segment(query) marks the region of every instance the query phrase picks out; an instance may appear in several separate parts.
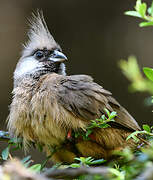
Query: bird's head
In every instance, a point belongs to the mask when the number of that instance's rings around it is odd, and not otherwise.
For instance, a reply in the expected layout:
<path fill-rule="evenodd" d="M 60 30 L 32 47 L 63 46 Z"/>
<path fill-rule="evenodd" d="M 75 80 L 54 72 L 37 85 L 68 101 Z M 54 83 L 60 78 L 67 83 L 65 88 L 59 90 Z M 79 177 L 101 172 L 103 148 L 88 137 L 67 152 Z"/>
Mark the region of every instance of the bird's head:
<path fill-rule="evenodd" d="M 62 52 L 61 48 L 60 47 L 56 42 L 50 33 L 48 29 L 42 13 L 37 13 L 37 15 L 33 15 L 32 20 L 30 20 L 30 26 L 31 26 L 28 34 L 29 40 L 24 47 L 21 58 L 20 58 L 15 70 L 14 74 L 14 78 L 15 82 L 17 82 L 21 79 L 25 78 L 26 77 L 38 78 L 43 75 L 49 73 L 56 73 L 60 74 L 65 75 L 65 68 L 64 61 L 68 59 L 67 58 Z"/>

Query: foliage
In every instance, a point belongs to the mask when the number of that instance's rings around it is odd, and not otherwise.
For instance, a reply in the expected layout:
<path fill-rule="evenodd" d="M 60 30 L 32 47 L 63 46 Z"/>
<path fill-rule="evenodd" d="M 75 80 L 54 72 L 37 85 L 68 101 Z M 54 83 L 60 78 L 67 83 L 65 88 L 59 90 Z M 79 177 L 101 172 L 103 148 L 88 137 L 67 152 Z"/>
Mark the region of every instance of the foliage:
<path fill-rule="evenodd" d="M 113 112 L 110 113 L 106 108 L 104 110 L 106 114 L 107 115 L 103 114 L 100 119 L 92 120 L 91 121 L 91 122 L 88 127 L 87 127 L 85 132 L 83 131 L 79 131 L 75 132 L 75 138 L 77 138 L 81 136 L 82 136 L 84 140 L 89 140 L 90 138 L 91 133 L 92 135 L 93 129 L 98 128 L 106 128 L 110 126 L 108 123 L 111 122 L 113 122 L 115 117 L 117 116 L 117 113 L 113 111 Z"/>
<path fill-rule="evenodd" d="M 31 156 L 27 156 L 21 160 L 22 164 L 27 168 L 32 171 L 42 173 L 47 170 L 51 170 L 52 174 L 56 170 L 65 169 L 67 170 L 72 169 L 89 168 L 93 166 L 98 168 L 99 166 L 103 168 L 107 166 L 108 173 L 103 175 L 96 170 L 97 174 L 93 173 L 87 175 L 83 174 L 77 176 L 75 179 L 84 180 L 88 179 L 99 180 L 125 180 L 140 179 L 148 179 L 153 177 L 151 175 L 149 178 L 150 168 L 153 172 L 153 127 L 145 124 L 141 131 L 136 131 L 131 134 L 127 137 L 127 141 L 132 138 L 134 141 L 139 142 L 139 146 L 137 148 L 134 152 L 127 148 L 122 151 L 118 151 L 114 152 L 114 155 L 119 158 L 108 162 L 104 159 L 100 159 L 96 160 L 91 157 L 78 157 L 74 159 L 75 163 L 67 165 L 60 163 L 56 164 L 50 168 L 46 168 L 46 164 L 48 161 L 56 151 L 56 147 L 54 148 L 50 147 L 52 153 L 47 157 L 46 157 L 45 161 L 40 164 L 35 164 L 31 158 Z M 143 92 L 145 91 L 153 95 L 153 69 L 146 67 L 143 68 L 143 71 L 146 77 L 141 72 L 135 56 L 129 56 L 128 61 L 124 60 L 120 60 L 119 65 L 124 75 L 128 78 L 131 83 L 129 90 L 134 92 L 135 91 Z M 116 112 L 109 112 L 106 108 L 104 114 L 100 119 L 92 120 L 88 127 L 87 126 L 86 131 L 81 131 L 73 132 L 74 138 L 77 138 L 81 136 L 84 140 L 90 140 L 93 129 L 98 128 L 106 128 L 110 126 L 109 123 L 113 121 L 117 115 Z M 126 15 L 128 15 L 140 18 L 145 21 L 140 23 L 140 27 L 151 26 L 153 25 L 153 2 L 147 10 L 147 4 L 141 1 L 142 0 L 137 0 L 136 3 L 135 10 L 125 12 Z M 5 139 L 9 139 L 8 145 L 1 153 L 1 160 L 6 161 L 13 158 L 11 154 L 13 150 L 22 149 L 22 139 L 18 138 L 9 138 L 8 133 L 0 131 L 0 140 L 2 136 L 4 140 Z M 43 146 L 38 144 L 34 145 L 41 151 L 43 150 Z"/>
<path fill-rule="evenodd" d="M 75 163 L 68 165 L 63 164 L 59 163 L 50 168 L 46 168 L 46 163 L 53 154 L 56 151 L 52 150 L 51 156 L 46 157 L 46 160 L 40 164 L 33 164 L 32 165 L 33 161 L 30 156 L 24 157 L 21 161 L 24 166 L 30 170 L 33 171 L 41 173 L 49 169 L 53 171 L 57 169 L 66 169 L 73 168 L 77 170 L 77 168 L 97 166 L 107 165 L 108 169 L 108 177 L 102 175 L 96 174 L 98 175 L 92 174 L 94 175 L 79 175 L 76 179 L 84 180 L 87 179 L 94 179 L 92 180 L 104 179 L 117 180 L 132 179 L 139 175 L 144 170 L 149 166 L 153 165 L 153 127 L 151 127 L 147 125 L 143 125 L 143 130 L 141 131 L 137 131 L 131 134 L 127 139 L 133 138 L 136 142 L 140 141 L 138 136 L 141 134 L 145 135 L 146 138 L 149 145 L 149 148 L 145 146 L 147 145 L 142 143 L 140 147 L 133 153 L 130 149 L 125 149 L 122 151 L 117 151 L 116 150 L 115 155 L 120 157 L 120 158 L 114 161 L 108 162 L 106 160 L 102 159 L 98 159 L 96 160 L 91 157 L 79 157 L 75 158 Z M 102 116 L 101 119 L 97 119 L 95 122 L 91 120 L 91 124 L 87 127 L 87 133 L 90 128 L 91 132 L 94 128 L 105 128 L 109 127 L 109 122 L 113 121 L 116 116 L 116 112 L 111 112 L 111 113 L 107 110 L 105 108 L 105 113 L 107 114 Z M 11 150 L 15 150 L 23 148 L 22 147 L 22 139 L 17 138 L 13 138 L 8 141 L 8 146 L 2 151 L 1 156 L 4 162 L 8 159 L 12 159 Z M 39 148 L 42 152 L 42 146 L 38 145 L 34 147 L 39 147 Z M 85 137 L 87 137 L 85 132 Z"/>
<path fill-rule="evenodd" d="M 141 2 L 141 0 L 138 0 L 136 1 L 135 10 L 131 11 L 126 11 L 125 14 L 131 16 L 137 17 L 142 19 L 146 21 L 140 23 L 139 25 L 140 27 L 153 26 L 153 2 L 151 5 L 147 10 L 147 4 L 145 2 Z"/>
<path fill-rule="evenodd" d="M 107 161 L 103 159 L 94 160 L 92 157 L 86 157 L 88 158 L 82 157 L 78 158 L 76 158 L 74 159 L 80 162 L 78 163 L 74 163 L 68 166 L 68 167 L 77 168 L 82 166 L 86 166 L 89 167 L 91 165 L 96 165 L 101 164 Z"/>
<path fill-rule="evenodd" d="M 153 85 L 152 81 L 149 80 L 152 78 L 153 78 L 153 73 L 151 68 L 144 68 L 143 70 L 146 76 L 150 78 L 149 79 L 144 77 L 143 76 L 138 65 L 136 57 L 132 56 L 130 56 L 127 61 L 125 60 L 120 60 L 119 62 L 119 66 L 121 69 L 123 73 L 131 83 L 129 87 L 129 90 L 134 92 L 137 91 L 141 92 L 145 92 L 145 91 L 153 95 Z"/>

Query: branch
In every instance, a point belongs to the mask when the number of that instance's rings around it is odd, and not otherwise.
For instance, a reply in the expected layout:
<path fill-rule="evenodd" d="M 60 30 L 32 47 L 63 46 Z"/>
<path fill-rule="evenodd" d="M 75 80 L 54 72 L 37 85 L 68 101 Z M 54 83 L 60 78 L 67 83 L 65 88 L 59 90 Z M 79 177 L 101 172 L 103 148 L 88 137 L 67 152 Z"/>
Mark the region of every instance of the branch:
<path fill-rule="evenodd" d="M 0 166 L 0 179 L 22 180 L 24 179 L 25 180 L 54 180 L 51 178 L 49 179 L 38 173 L 33 172 L 23 166 L 19 160 L 15 159 L 7 162 L 2 166 Z"/>
<path fill-rule="evenodd" d="M 105 167 L 89 167 L 89 168 L 82 166 L 84 167 L 76 168 L 60 169 L 48 170 L 47 172 L 43 173 L 44 176 L 48 178 L 65 179 L 70 178 L 72 178 L 70 179 L 75 178 L 81 175 L 100 175 L 106 178 L 108 178 L 109 174 L 109 168 Z"/>
<path fill-rule="evenodd" d="M 148 168 L 148 166 L 145 171 L 140 174 L 135 180 L 152 180 L 153 176 L 153 164 L 152 166 Z"/>
<path fill-rule="evenodd" d="M 17 159 L 13 159 L 13 160 L 8 161 L 2 166 L 0 166 L 0 179 L 2 179 L 6 176 L 10 178 L 10 179 L 14 179 L 23 180 L 21 179 L 30 180 L 46 180 L 65 179 L 72 179 L 76 178 L 81 175 L 100 175 L 106 179 L 109 178 L 110 173 L 109 168 L 105 167 L 87 167 L 83 166 L 79 168 L 75 168 L 59 169 L 53 169 L 49 170 L 44 173 L 40 174 L 39 173 L 35 173 L 24 167 L 22 163 L 18 160 Z"/>

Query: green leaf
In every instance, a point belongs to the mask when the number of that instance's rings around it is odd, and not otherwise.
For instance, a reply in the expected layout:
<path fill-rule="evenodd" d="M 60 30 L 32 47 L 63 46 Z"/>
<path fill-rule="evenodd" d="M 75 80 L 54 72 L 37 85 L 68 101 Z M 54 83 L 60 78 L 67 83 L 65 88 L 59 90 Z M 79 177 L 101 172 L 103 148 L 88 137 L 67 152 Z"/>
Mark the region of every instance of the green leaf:
<path fill-rule="evenodd" d="M 136 6 L 135 7 L 136 11 L 140 12 L 139 11 L 140 7 L 142 3 L 141 4 L 141 0 L 137 0 L 136 2 Z"/>
<path fill-rule="evenodd" d="M 90 130 L 89 128 L 86 133 L 86 137 L 88 137 L 92 132 L 91 128 Z"/>
<path fill-rule="evenodd" d="M 117 115 L 117 113 L 113 111 L 113 113 L 112 111 L 109 118 L 112 119 L 116 117 Z"/>
<path fill-rule="evenodd" d="M 70 167 L 74 168 L 78 168 L 82 165 L 75 163 L 74 163 L 70 165 Z"/>
<path fill-rule="evenodd" d="M 30 159 L 31 160 L 26 161 L 23 165 L 25 166 L 23 167 L 27 167 L 25 168 L 29 167 L 29 165 L 34 161 Z"/>
<path fill-rule="evenodd" d="M 141 0 L 137 0 L 135 8 L 138 13 L 140 14 L 142 18 L 144 18 L 146 14 L 147 7 L 146 3 L 141 3 Z"/>
<path fill-rule="evenodd" d="M 139 12 L 143 18 L 147 15 L 146 14 L 147 7 L 146 3 L 142 3 L 140 7 Z"/>
<path fill-rule="evenodd" d="M 143 125 L 143 129 L 148 132 L 150 133 L 151 132 L 151 128 L 147 125 Z"/>
<path fill-rule="evenodd" d="M 94 159 L 91 157 L 87 157 L 86 159 L 85 157 L 85 162 L 92 162 Z"/>
<path fill-rule="evenodd" d="M 152 1 L 151 7 L 148 8 L 148 14 L 152 16 L 153 18 L 153 3 Z"/>
<path fill-rule="evenodd" d="M 27 161 L 31 159 L 31 156 L 28 156 L 24 158 L 20 161 L 23 163 L 23 164 L 27 162 Z"/>
<path fill-rule="evenodd" d="M 7 142 L 10 144 L 17 144 L 22 143 L 22 138 L 12 138 Z"/>
<path fill-rule="evenodd" d="M 127 15 L 141 18 L 141 15 L 136 11 L 127 11 L 123 14 Z"/>
<path fill-rule="evenodd" d="M 123 171 L 121 172 L 118 170 L 113 168 L 109 168 L 110 173 L 111 173 L 117 177 L 118 178 L 114 178 L 117 180 L 125 180 L 125 173 Z"/>
<path fill-rule="evenodd" d="M 153 26 L 153 22 L 142 22 L 138 25 L 141 27 Z"/>
<path fill-rule="evenodd" d="M 99 125 L 99 128 L 106 128 L 110 127 L 110 125 L 106 123 Z"/>
<path fill-rule="evenodd" d="M 144 67 L 143 70 L 144 73 L 147 77 L 149 79 L 152 81 L 153 81 L 153 69 L 152 68 Z"/>
<path fill-rule="evenodd" d="M 102 115 L 101 118 L 103 120 L 105 120 L 105 115 Z"/>
<path fill-rule="evenodd" d="M 9 146 L 5 148 L 2 152 L 2 158 L 3 160 L 7 160 L 8 159 L 10 147 Z"/>
<path fill-rule="evenodd" d="M 139 142 L 139 140 L 136 136 L 139 132 L 140 134 L 140 131 L 136 131 L 132 133 L 126 138 L 126 142 L 127 141 L 131 138 L 132 138 L 136 141 L 134 142 Z"/>
<path fill-rule="evenodd" d="M 40 172 L 41 168 L 41 164 L 34 164 L 36 165 L 32 165 L 32 166 L 28 168 L 31 170 L 36 172 Z"/>
<path fill-rule="evenodd" d="M 108 109 L 104 108 L 104 110 L 107 114 L 109 118 L 110 114 L 110 113 Z"/>
<path fill-rule="evenodd" d="M 76 158 L 73 159 L 76 160 L 77 160 L 81 162 L 81 156 L 80 158 L 76 157 Z"/>
<path fill-rule="evenodd" d="M 95 160 L 89 163 L 89 165 L 92 165 L 101 164 L 107 161 L 103 159 L 97 159 L 99 160 Z"/>

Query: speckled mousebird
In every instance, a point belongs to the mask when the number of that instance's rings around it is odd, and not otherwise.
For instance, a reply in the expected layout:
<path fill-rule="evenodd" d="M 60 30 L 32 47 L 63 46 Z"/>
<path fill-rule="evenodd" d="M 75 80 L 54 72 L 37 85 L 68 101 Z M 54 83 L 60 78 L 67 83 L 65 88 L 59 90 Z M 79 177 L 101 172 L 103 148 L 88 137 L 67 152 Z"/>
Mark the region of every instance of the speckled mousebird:
<path fill-rule="evenodd" d="M 94 82 L 92 77 L 85 75 L 66 75 L 64 62 L 67 61 L 67 57 L 63 54 L 60 46 L 56 42 L 50 33 L 48 29 L 42 13 L 38 13 L 32 17 L 30 25 L 31 26 L 28 34 L 29 40 L 24 47 L 21 58 L 17 64 L 14 74 L 13 100 L 10 106 L 10 113 L 8 119 L 8 126 L 10 134 L 16 137 L 23 137 L 24 144 L 25 148 L 29 141 L 42 144 L 47 154 L 50 154 L 50 147 L 56 147 L 57 149 L 51 159 L 55 162 L 73 162 L 74 158 L 80 156 L 109 159 L 112 155 L 113 150 L 122 149 L 127 146 L 133 148 L 136 144 L 131 140 L 126 141 L 127 136 L 132 132 L 141 129 L 133 117 L 128 113 L 126 109 L 119 104 L 112 96 L 111 92 L 107 91 L 100 85 Z M 69 140 L 68 135 L 71 136 L 76 131 L 85 131 L 91 120 L 95 120 L 105 114 L 105 108 L 111 112 L 116 110 L 117 116 L 109 128 L 94 128 L 90 140 L 83 140 L 83 138 L 73 138 Z"/>

